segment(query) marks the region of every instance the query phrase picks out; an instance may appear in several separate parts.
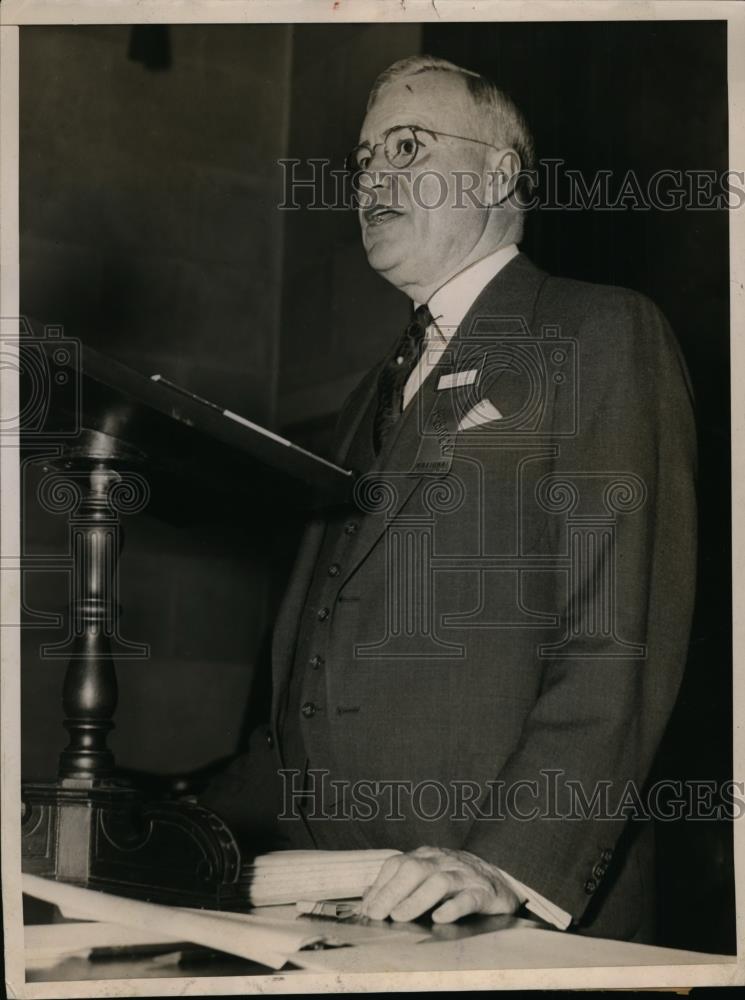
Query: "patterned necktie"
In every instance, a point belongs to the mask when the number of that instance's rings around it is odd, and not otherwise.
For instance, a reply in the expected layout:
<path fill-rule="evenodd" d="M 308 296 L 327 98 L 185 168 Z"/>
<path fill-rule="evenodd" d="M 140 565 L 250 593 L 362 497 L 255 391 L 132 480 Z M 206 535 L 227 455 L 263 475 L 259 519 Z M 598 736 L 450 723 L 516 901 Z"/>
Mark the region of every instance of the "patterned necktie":
<path fill-rule="evenodd" d="M 413 320 L 406 328 L 392 358 L 381 371 L 378 382 L 378 403 L 373 426 L 373 441 L 376 454 L 380 453 L 387 437 L 401 415 L 403 392 L 406 382 L 419 361 L 424 345 L 425 331 L 432 321 L 432 316 L 427 305 L 421 305 L 416 309 Z"/>

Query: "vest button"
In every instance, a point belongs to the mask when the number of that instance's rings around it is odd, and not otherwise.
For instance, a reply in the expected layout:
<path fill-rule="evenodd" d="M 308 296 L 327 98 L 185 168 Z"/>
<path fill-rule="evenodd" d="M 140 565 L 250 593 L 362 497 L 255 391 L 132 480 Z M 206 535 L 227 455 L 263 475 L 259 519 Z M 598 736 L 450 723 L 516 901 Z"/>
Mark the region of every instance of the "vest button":
<path fill-rule="evenodd" d="M 325 621 L 329 616 L 330 612 L 328 607 L 323 607 L 318 610 L 317 615 L 317 619 L 320 621 Z"/>
<path fill-rule="evenodd" d="M 310 718 L 314 716 L 316 712 L 316 705 L 311 702 L 307 702 L 302 706 L 301 711 L 305 718 Z"/>
<path fill-rule="evenodd" d="M 329 576 L 334 577 L 338 576 L 340 572 L 340 567 L 338 563 L 334 563 L 329 566 L 327 571 Z"/>
<path fill-rule="evenodd" d="M 595 892 L 598 886 L 596 881 L 594 879 L 590 879 L 585 883 L 584 888 L 585 892 L 589 895 Z"/>
<path fill-rule="evenodd" d="M 324 661 L 323 657 L 318 654 L 316 654 L 310 658 L 309 663 L 313 670 L 319 669 L 323 665 Z"/>
<path fill-rule="evenodd" d="M 358 527 L 358 523 L 354 521 L 349 521 L 344 525 L 344 530 L 346 534 L 351 535 L 357 531 Z"/>
<path fill-rule="evenodd" d="M 273 748 L 274 744 L 274 740 L 273 736 L 271 732 L 267 732 L 266 737 L 266 741 L 267 745 L 269 748 Z"/>

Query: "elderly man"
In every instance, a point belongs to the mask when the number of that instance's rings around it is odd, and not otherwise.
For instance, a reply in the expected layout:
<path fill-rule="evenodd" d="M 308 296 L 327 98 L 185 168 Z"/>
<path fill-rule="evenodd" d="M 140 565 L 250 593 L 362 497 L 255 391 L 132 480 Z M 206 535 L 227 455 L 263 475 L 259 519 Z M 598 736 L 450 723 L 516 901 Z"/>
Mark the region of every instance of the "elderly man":
<path fill-rule="evenodd" d="M 354 506 L 309 525 L 275 630 L 273 715 L 264 749 L 266 772 L 283 777 L 282 824 L 292 846 L 398 848 L 363 898 L 363 911 L 372 918 L 455 920 L 471 913 L 513 913 L 523 906 L 560 928 L 635 940 L 651 940 L 653 892 L 651 824 L 631 822 L 682 678 L 693 598 L 695 553 L 694 430 L 686 371 L 666 322 L 652 303 L 634 292 L 553 278 L 538 270 L 517 248 L 522 233 L 521 174 L 532 165 L 530 132 L 513 103 L 488 80 L 443 60 L 422 56 L 399 61 L 378 77 L 350 164 L 359 186 L 362 239 L 370 265 L 411 300 L 414 317 L 387 355 L 347 400 L 338 421 L 338 461 L 360 472 Z M 255 741 L 251 767 L 236 770 L 215 806 L 229 815 L 226 798 L 256 801 L 262 750 Z"/>

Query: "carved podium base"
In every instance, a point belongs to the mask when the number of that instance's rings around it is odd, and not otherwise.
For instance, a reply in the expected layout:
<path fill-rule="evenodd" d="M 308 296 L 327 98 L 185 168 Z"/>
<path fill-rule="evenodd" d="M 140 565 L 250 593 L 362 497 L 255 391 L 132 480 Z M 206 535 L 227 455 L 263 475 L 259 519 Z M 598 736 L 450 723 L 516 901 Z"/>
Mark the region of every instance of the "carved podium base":
<path fill-rule="evenodd" d="M 117 700 L 117 680 L 114 659 L 147 657 L 147 647 L 124 641 L 119 634 L 118 559 L 122 543 L 120 514 L 136 511 L 145 505 L 150 490 L 142 476 L 127 467 L 137 458 L 126 444 L 102 432 L 84 431 L 59 459 L 45 461 L 39 496 L 48 510 L 68 513 L 69 549 L 73 564 L 70 610 L 70 633 L 63 642 L 42 647 L 44 657 L 68 660 L 63 686 L 64 725 L 71 739 L 61 753 L 57 781 L 23 784 L 22 871 L 108 892 L 166 904 L 227 909 L 249 909 L 247 900 L 238 897 L 240 851 L 231 833 L 216 815 L 186 800 L 156 801 L 114 777 L 114 757 L 107 744 Z"/>
<path fill-rule="evenodd" d="M 215 814 L 190 802 L 149 801 L 133 788 L 111 784 L 93 787 L 84 781 L 62 780 L 57 783 L 26 784 L 23 789 L 22 866 L 25 872 L 90 888 L 164 904 L 234 910 L 249 909 L 248 901 L 238 895 L 240 852 L 231 832 Z"/>

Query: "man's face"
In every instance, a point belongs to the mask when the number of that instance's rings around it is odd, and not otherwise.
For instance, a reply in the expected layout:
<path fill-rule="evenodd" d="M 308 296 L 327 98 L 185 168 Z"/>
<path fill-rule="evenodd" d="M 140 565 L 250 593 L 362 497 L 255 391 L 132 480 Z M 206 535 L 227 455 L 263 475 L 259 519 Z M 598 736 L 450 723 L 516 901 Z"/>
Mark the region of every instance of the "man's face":
<path fill-rule="evenodd" d="M 489 147 L 473 142 L 419 133 L 423 145 L 412 164 L 399 173 L 387 161 L 382 144 L 386 131 L 396 125 L 412 125 L 482 140 L 478 113 L 462 79 L 451 73 L 427 72 L 417 75 L 401 78 L 385 86 L 363 122 L 359 141 L 374 147 L 374 155 L 363 178 L 363 189 L 373 194 L 373 201 L 363 193 L 359 215 L 363 242 L 370 265 L 391 283 L 405 292 L 436 288 L 456 272 L 481 240 L 490 215 L 485 206 L 484 178 Z M 466 172 L 479 177 L 472 196 L 462 193 L 475 185 Z M 374 206 L 394 205 L 394 212 L 375 212 Z"/>

